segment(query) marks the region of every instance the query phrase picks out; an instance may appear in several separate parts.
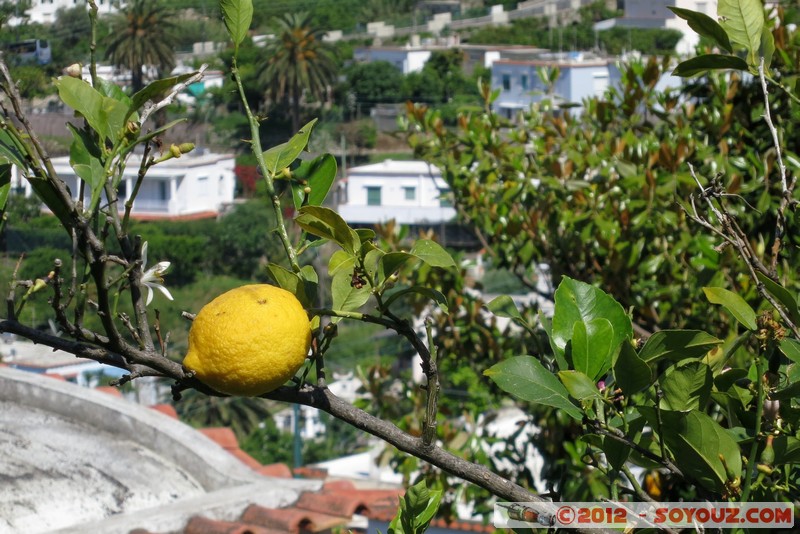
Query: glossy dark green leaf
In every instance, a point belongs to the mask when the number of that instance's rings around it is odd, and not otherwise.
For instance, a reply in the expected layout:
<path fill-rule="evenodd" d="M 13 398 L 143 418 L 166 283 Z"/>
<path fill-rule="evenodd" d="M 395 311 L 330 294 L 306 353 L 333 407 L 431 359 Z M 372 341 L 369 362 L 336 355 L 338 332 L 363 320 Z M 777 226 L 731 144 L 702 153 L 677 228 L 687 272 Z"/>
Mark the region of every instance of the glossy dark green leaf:
<path fill-rule="evenodd" d="M 780 343 L 779 347 L 781 351 L 787 358 L 796 363 L 800 364 L 800 343 L 794 339 L 788 338 L 784 338 Z"/>
<path fill-rule="evenodd" d="M 0 155 L 16 166 L 23 169 L 27 167 L 25 160 L 25 155 L 27 151 L 24 146 L 20 146 L 12 136 L 8 132 L 3 129 L 0 129 Z"/>
<path fill-rule="evenodd" d="M 660 402 L 660 409 L 682 412 L 704 409 L 709 399 L 713 385 L 713 379 L 710 367 L 701 361 L 691 361 L 677 365 L 666 373 L 660 380 L 660 386 L 664 395 Z"/>
<path fill-rule="evenodd" d="M 252 22 L 253 10 L 252 0 L 220 0 L 220 6 L 224 23 L 229 35 L 237 50 L 239 46 L 246 36 Z"/>
<path fill-rule="evenodd" d="M 163 79 L 155 80 L 133 95 L 130 99 L 130 104 L 126 115 L 126 119 L 136 113 L 149 100 L 160 98 L 173 88 L 174 86 L 183 82 L 195 75 L 195 72 Z"/>
<path fill-rule="evenodd" d="M 630 396 L 650 386 L 653 382 L 652 372 L 648 364 L 638 356 L 630 342 L 626 341 L 622 343 L 619 354 L 614 364 L 614 376 L 616 384 L 620 387 L 626 396 Z"/>
<path fill-rule="evenodd" d="M 661 432 L 665 444 L 673 458 L 679 459 L 679 464 L 684 475 L 694 480 L 707 489 L 721 493 L 725 490 L 727 476 L 725 467 L 720 459 L 721 455 L 734 475 L 740 476 L 742 472 L 741 452 L 735 440 L 716 422 L 712 418 L 700 411 L 681 412 L 660 410 Z M 637 408 L 653 428 L 660 428 L 655 408 L 641 406 Z"/>
<path fill-rule="evenodd" d="M 305 281 L 297 274 L 279 265 L 273 263 L 269 263 L 266 268 L 270 276 L 277 285 L 295 295 L 304 307 L 310 307 L 311 304 L 306 293 Z"/>
<path fill-rule="evenodd" d="M 710 303 L 722 305 L 744 326 L 751 331 L 757 330 L 756 317 L 756 313 L 742 297 L 735 293 L 723 288 L 717 287 L 704 287 L 703 291 Z"/>
<path fill-rule="evenodd" d="M 798 310 L 798 303 L 795 297 L 785 288 L 760 272 L 757 272 L 758 279 L 762 283 L 766 289 L 786 310 L 791 319 L 797 324 L 800 324 L 800 310 Z"/>
<path fill-rule="evenodd" d="M 122 133 L 128 108 L 125 104 L 115 99 L 104 96 L 86 82 L 72 77 L 64 76 L 55 81 L 61 99 L 66 104 L 82 115 L 93 129 L 103 138 L 115 142 Z"/>
<path fill-rule="evenodd" d="M 570 396 L 580 401 L 595 398 L 601 398 L 599 390 L 595 382 L 582 372 L 569 370 L 567 371 L 560 371 L 556 374 L 568 392 Z"/>
<path fill-rule="evenodd" d="M 417 257 L 430 266 L 444 268 L 455 268 L 456 264 L 451 255 L 439 244 L 431 240 L 424 239 L 420 239 L 415 242 L 410 251 L 411 254 Z"/>
<path fill-rule="evenodd" d="M 311 188 L 308 197 L 308 204 L 314 206 L 321 206 L 325 200 L 336 177 L 337 169 L 337 163 L 335 158 L 330 154 L 325 154 L 309 161 L 303 161 L 297 168 L 293 170 L 293 186 L 297 181 L 302 190 L 306 185 Z"/>
<path fill-rule="evenodd" d="M 693 330 L 661 330 L 650 336 L 639 354 L 640 358 L 647 363 L 651 363 L 661 359 L 668 359 L 676 361 L 688 358 L 700 357 L 716 346 L 720 345 L 723 341 L 704 332 Z"/>
<path fill-rule="evenodd" d="M 67 125 L 73 134 L 73 141 L 70 147 L 70 153 L 69 162 L 75 173 L 78 177 L 86 182 L 91 192 L 90 211 L 93 210 L 99 200 L 102 190 L 106 182 L 106 176 L 104 167 L 98 156 L 99 150 L 90 137 L 84 132 L 75 128 L 71 125 Z"/>
<path fill-rule="evenodd" d="M 439 291 L 428 287 L 415 285 L 392 292 L 384 301 L 384 307 L 389 309 L 392 304 L 393 303 L 400 298 L 415 293 L 426 297 L 435 302 L 442 312 L 449 314 L 449 306 L 446 296 Z"/>
<path fill-rule="evenodd" d="M 615 338 L 613 328 L 608 320 L 602 317 L 597 317 L 587 322 L 581 321 L 576 321 L 573 326 L 573 334 L 571 339 L 572 353 L 572 362 L 575 369 L 587 375 L 590 379 L 597 380 L 611 367 Z"/>
<path fill-rule="evenodd" d="M 2 220 L 2 214 L 4 210 L 10 193 L 11 183 L 11 177 L 12 165 L 8 159 L 0 155 L 0 220 Z"/>
<path fill-rule="evenodd" d="M 773 440 L 773 448 L 775 452 L 775 465 L 795 464 L 800 463 L 800 440 L 792 436 L 780 435 Z"/>
<path fill-rule="evenodd" d="M 385 254 L 380 258 L 379 273 L 380 279 L 384 281 L 393 274 L 399 271 L 407 263 L 418 259 L 415 255 L 402 252 L 390 252 Z"/>
<path fill-rule="evenodd" d="M 361 246 L 361 242 L 357 233 L 347 225 L 338 213 L 328 208 L 317 206 L 305 206 L 299 210 L 299 215 L 295 218 L 295 222 L 308 233 L 336 242 L 349 254 L 354 254 Z"/>
<path fill-rule="evenodd" d="M 673 6 L 666 6 L 675 14 L 688 22 L 690 28 L 702 36 L 712 39 L 721 48 L 730 53 L 734 52 L 729 39 L 725 31 L 716 20 L 703 13 Z"/>
<path fill-rule="evenodd" d="M 552 323 L 552 343 L 563 357 L 567 342 L 571 340 L 576 322 L 581 321 L 587 324 L 595 319 L 605 319 L 610 323 L 613 330 L 610 346 L 612 351 L 612 356 L 609 360 L 609 364 L 623 340 L 628 339 L 632 336 L 632 328 L 630 319 L 619 303 L 600 289 L 585 283 L 564 276 L 555 293 L 555 307 Z"/>
<path fill-rule="evenodd" d="M 562 383 L 535 358 L 530 356 L 520 356 L 507 359 L 493 366 L 483 373 L 490 378 L 503 390 L 527 402 L 549 406 L 561 409 L 571 417 L 577 420 L 582 420 L 583 414 L 569 399 L 569 395 Z"/>
<path fill-rule="evenodd" d="M 724 70 L 728 69 L 735 70 L 748 71 L 749 67 L 748 63 L 739 57 L 731 55 L 711 54 L 706 54 L 694 57 L 679 63 L 672 72 L 673 76 L 688 77 L 703 73 L 712 70 Z"/>
<path fill-rule="evenodd" d="M 289 141 L 273 147 L 263 152 L 263 156 L 267 171 L 272 177 L 276 176 L 293 163 L 307 147 L 312 130 L 318 119 L 314 119 L 302 127 Z"/>

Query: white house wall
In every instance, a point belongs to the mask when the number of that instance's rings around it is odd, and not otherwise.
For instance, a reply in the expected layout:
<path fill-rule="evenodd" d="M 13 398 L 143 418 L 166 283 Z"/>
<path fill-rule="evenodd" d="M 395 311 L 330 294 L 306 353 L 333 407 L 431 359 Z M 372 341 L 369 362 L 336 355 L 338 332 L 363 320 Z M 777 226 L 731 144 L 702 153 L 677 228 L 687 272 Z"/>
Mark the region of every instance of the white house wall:
<path fill-rule="evenodd" d="M 60 9 L 70 9 L 80 5 L 84 6 L 88 5 L 85 0 L 31 0 L 31 6 L 26 12 L 29 22 L 35 23 L 48 24 L 56 22 L 56 12 Z M 111 0 L 97 0 L 98 10 L 99 15 L 116 12 L 120 3 Z M 12 17 L 9 21 L 10 26 L 23 22 L 21 18 L 16 18 Z M 125 2 L 120 2 L 123 6 Z"/>
<path fill-rule="evenodd" d="M 169 218 L 203 214 L 218 213 L 222 207 L 233 202 L 235 189 L 234 157 L 227 155 L 203 154 L 195 156 L 188 155 L 159 164 L 151 168 L 140 188 L 133 205 L 132 215 Z M 66 157 L 52 159 L 54 168 L 76 198 L 79 190 L 77 179 Z M 124 209 L 124 203 L 134 188 L 139 165 L 134 161 L 129 161 L 123 177 L 124 182 L 120 187 L 119 209 Z M 29 184 L 22 181 L 27 196 L 33 194 Z M 91 193 L 86 190 L 84 197 L 87 202 Z"/>
<path fill-rule="evenodd" d="M 349 223 L 364 224 L 372 224 L 394 220 L 401 224 L 441 223 L 452 220 L 455 216 L 455 209 L 448 206 L 447 197 L 442 197 L 442 193 L 449 191 L 437 168 L 430 170 L 425 162 L 411 161 L 389 161 L 381 163 L 348 169 L 346 202 L 340 203 L 338 209 L 343 218 Z M 369 205 L 369 188 L 378 188 L 380 192 L 380 205 Z M 412 197 L 409 191 L 414 191 Z"/>

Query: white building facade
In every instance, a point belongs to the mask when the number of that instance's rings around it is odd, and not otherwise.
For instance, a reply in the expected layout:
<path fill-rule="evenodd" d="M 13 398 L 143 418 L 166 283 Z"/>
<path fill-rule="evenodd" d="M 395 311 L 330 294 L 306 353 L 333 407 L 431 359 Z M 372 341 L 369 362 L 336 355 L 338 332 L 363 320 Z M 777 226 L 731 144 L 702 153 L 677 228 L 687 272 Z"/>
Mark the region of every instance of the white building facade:
<path fill-rule="evenodd" d="M 492 89 L 500 89 L 500 94 L 493 104 L 495 111 L 509 118 L 513 117 L 519 110 L 526 109 L 532 104 L 547 96 L 548 89 L 539 75 L 539 69 L 559 69 L 559 75 L 552 88 L 552 98 L 558 102 L 579 104 L 584 98 L 603 95 L 610 85 L 617 82 L 619 75 L 618 70 L 611 60 L 599 58 L 585 58 L 582 53 L 569 53 L 558 59 L 521 61 L 500 59 L 492 64 Z"/>
<path fill-rule="evenodd" d="M 56 22 L 56 12 L 60 9 L 70 9 L 80 5 L 85 6 L 88 4 L 85 0 L 31 0 L 31 6 L 25 13 L 28 21 L 33 23 L 48 24 Z M 96 0 L 99 15 L 117 12 L 120 6 L 126 3 L 121 0 Z M 23 22 L 23 17 L 11 17 L 8 22 L 11 26 L 17 25 Z"/>
<path fill-rule="evenodd" d="M 131 216 L 142 219 L 158 219 L 210 217 L 218 215 L 225 207 L 233 202 L 235 190 L 234 156 L 226 154 L 197 154 L 191 153 L 158 164 L 150 168 L 140 187 L 133 204 Z M 140 162 L 137 156 L 132 156 L 128 162 L 119 189 L 119 208 L 123 210 L 125 202 L 134 191 Z M 52 158 L 54 169 L 76 197 L 79 190 L 77 177 L 69 163 L 69 157 Z M 27 195 L 32 195 L 31 185 L 25 180 L 21 180 L 15 168 L 11 185 Z"/>
<path fill-rule="evenodd" d="M 449 189 L 439 170 L 423 161 L 399 161 L 387 160 L 380 163 L 350 168 L 347 172 L 347 177 L 340 184 L 338 194 L 339 200 L 337 209 L 346 222 L 353 224 L 369 224 L 384 223 L 394 219 L 398 224 L 416 225 L 444 223 L 453 220 L 456 214 L 449 195 Z"/>

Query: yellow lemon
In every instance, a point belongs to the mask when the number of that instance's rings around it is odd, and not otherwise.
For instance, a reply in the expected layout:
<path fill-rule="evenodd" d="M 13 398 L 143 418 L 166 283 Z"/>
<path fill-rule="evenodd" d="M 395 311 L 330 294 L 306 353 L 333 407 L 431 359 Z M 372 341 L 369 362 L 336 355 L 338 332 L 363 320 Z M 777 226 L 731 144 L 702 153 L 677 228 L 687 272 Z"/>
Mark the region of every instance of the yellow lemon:
<path fill-rule="evenodd" d="M 308 355 L 311 338 L 310 321 L 301 304 L 293 294 L 281 288 L 264 284 L 254 284 L 233 289 L 219 296 L 202 308 L 193 322 L 189 336 L 189 349 L 182 365 L 195 373 L 198 379 L 217 391 L 232 395 L 257 396 L 276 389 L 294 376 Z"/>

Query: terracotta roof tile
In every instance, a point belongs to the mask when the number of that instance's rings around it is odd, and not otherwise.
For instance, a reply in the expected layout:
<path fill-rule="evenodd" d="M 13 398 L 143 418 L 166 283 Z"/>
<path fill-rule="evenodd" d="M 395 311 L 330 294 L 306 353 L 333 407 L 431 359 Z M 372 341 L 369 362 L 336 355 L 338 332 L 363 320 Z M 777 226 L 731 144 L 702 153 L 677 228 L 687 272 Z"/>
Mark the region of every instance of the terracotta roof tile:
<path fill-rule="evenodd" d="M 237 438 L 231 429 L 226 427 L 209 427 L 198 430 L 217 443 L 231 454 L 250 467 L 255 470 L 261 469 L 262 465 L 250 455 L 240 449 Z"/>
<path fill-rule="evenodd" d="M 287 530 L 277 530 L 263 527 L 256 525 L 252 525 L 240 522 L 231 522 L 214 520 L 199 516 L 194 516 L 187 524 L 182 534 L 287 534 Z"/>
<path fill-rule="evenodd" d="M 241 517 L 242 522 L 274 529 L 283 529 L 284 531 L 296 533 L 303 532 L 316 532 L 323 531 L 347 524 L 350 520 L 350 516 L 319 513 L 294 507 L 290 508 L 272 509 L 255 505 L 251 505 L 246 508 Z"/>
<path fill-rule="evenodd" d="M 320 513 L 345 516 L 349 517 L 355 514 L 369 515 L 369 511 L 368 502 L 360 498 L 357 492 L 351 492 L 338 494 L 322 493 L 324 494 L 304 492 L 295 504 L 297 508 Z"/>
<path fill-rule="evenodd" d="M 122 394 L 119 388 L 111 386 L 99 386 L 95 388 L 95 389 L 104 393 L 117 397 L 122 397 Z"/>
<path fill-rule="evenodd" d="M 302 478 L 319 479 L 323 479 L 327 478 L 327 469 L 310 467 L 304 467 L 298 467 L 293 470 L 295 476 Z"/>
<path fill-rule="evenodd" d="M 322 491 L 328 493 L 338 492 L 343 491 L 352 491 L 357 490 L 355 486 L 351 481 L 345 480 L 337 480 L 333 481 L 327 481 L 324 483 Z"/>
<path fill-rule="evenodd" d="M 177 412 L 172 404 L 156 404 L 149 407 L 152 409 L 158 411 L 175 419 L 179 419 Z"/>
<path fill-rule="evenodd" d="M 265 465 L 255 470 L 263 475 L 281 478 L 292 478 L 293 476 L 291 468 L 287 465 L 283 463 L 275 463 L 273 464 Z"/>

